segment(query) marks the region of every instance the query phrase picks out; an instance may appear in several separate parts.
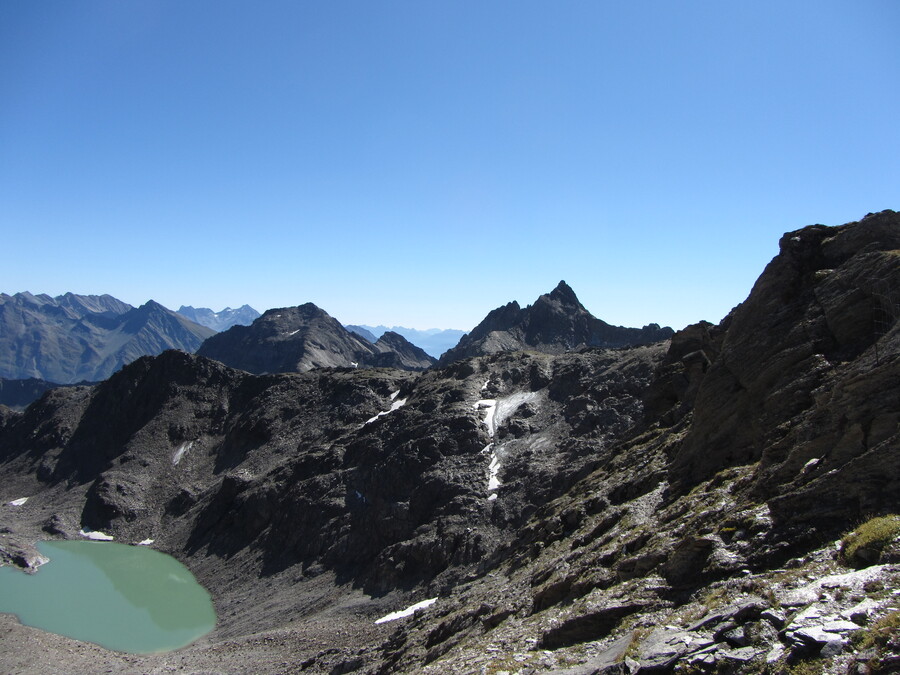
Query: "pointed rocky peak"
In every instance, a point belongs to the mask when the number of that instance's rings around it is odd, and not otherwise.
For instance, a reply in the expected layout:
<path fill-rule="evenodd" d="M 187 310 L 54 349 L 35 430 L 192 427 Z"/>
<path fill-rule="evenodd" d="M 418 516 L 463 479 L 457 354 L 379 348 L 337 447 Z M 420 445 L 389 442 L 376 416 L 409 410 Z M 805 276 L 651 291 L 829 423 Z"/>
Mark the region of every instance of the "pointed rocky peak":
<path fill-rule="evenodd" d="M 521 309 L 516 301 L 494 310 L 469 334 L 463 337 L 457 346 L 443 354 L 438 365 L 444 366 L 464 358 L 510 351 L 535 350 L 553 354 L 583 347 L 597 347 L 612 348 L 651 343 L 666 339 L 674 333 L 670 327 L 662 328 L 654 324 L 641 329 L 612 326 L 594 316 L 581 304 L 572 288 L 564 281 L 560 281 L 554 290 L 539 297 L 534 304 Z"/>
<path fill-rule="evenodd" d="M 253 373 L 298 372 L 324 367 L 393 367 L 420 371 L 433 363 L 433 359 L 398 334 L 392 334 L 375 344 L 348 330 L 324 310 L 311 302 L 298 306 L 268 310 L 249 326 L 235 326 L 206 340 L 197 353 L 230 366 Z"/>
<path fill-rule="evenodd" d="M 549 295 L 550 299 L 566 305 L 570 305 L 580 307 L 582 306 L 572 288 L 563 280 L 561 280 L 554 290 Z"/>
<path fill-rule="evenodd" d="M 154 300 L 150 299 L 137 309 L 141 310 L 146 313 L 155 312 L 168 312 L 169 310 L 165 307 L 159 303 Z"/>

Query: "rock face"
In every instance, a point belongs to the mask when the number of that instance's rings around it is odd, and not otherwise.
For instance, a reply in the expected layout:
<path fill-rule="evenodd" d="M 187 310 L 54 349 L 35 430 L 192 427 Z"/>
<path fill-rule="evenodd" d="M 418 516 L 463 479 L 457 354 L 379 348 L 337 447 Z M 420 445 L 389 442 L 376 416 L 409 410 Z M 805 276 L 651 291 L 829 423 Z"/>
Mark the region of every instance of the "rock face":
<path fill-rule="evenodd" d="M 247 304 L 235 309 L 228 307 L 216 313 L 208 308 L 197 308 L 182 305 L 176 312 L 193 322 L 207 327 L 217 332 L 221 332 L 235 325 L 249 325 L 261 314 Z"/>
<path fill-rule="evenodd" d="M 50 390 L 21 414 L 0 407 L 1 557 L 20 566 L 32 565 L 39 537 L 76 537 L 81 528 L 101 530 L 123 541 L 156 540 L 154 545 L 183 559 L 214 594 L 220 623 L 207 644 L 135 662 L 97 651 L 105 670 L 157 672 L 176 665 L 198 672 L 411 673 L 729 673 L 798 671 L 837 673 L 889 672 L 900 660 L 897 626 L 898 536 L 882 543 L 887 554 L 846 562 L 834 540 L 872 516 L 896 512 L 900 499 L 900 301 L 900 215 L 887 211 L 841 227 L 812 226 L 790 233 L 748 297 L 723 323 L 691 325 L 665 342 L 627 347 L 497 353 L 470 357 L 419 374 L 392 368 L 322 367 L 302 373 L 256 375 L 177 350 L 139 359 L 99 385 Z M 18 628 L 8 623 L 0 634 L 0 669 L 15 671 Z M 512 305 L 492 313 L 494 325 L 516 327 L 521 310 Z M 375 624 L 386 615 L 416 606 L 394 622 Z M 307 307 L 308 325 L 331 317 Z M 549 305 L 573 305 L 564 288 Z M 71 659 L 64 641 L 53 658 Z M 286 321 L 275 334 L 302 329 Z M 35 654 L 35 673 L 47 657 Z"/>
<path fill-rule="evenodd" d="M 167 349 L 195 350 L 213 331 L 190 321 L 151 300 L 137 309 L 110 296 L 81 296 L 69 293 L 55 298 L 27 293 L 12 295 L 0 294 L 0 376 L 9 379 L 37 378 L 63 384 L 104 379 L 124 365 L 143 355 L 156 355 Z"/>
<path fill-rule="evenodd" d="M 373 344 L 364 338 L 347 330 L 335 319 L 311 302 L 300 306 L 269 310 L 249 326 L 235 326 L 206 340 L 196 352 L 230 366 L 253 373 L 302 372 L 319 367 L 395 367 L 407 370 L 422 370 L 435 363 L 433 359 L 397 334 L 388 334 Z"/>
<path fill-rule="evenodd" d="M 898 427 L 896 364 L 888 356 L 896 347 L 895 322 L 900 313 L 900 215 L 887 211 L 841 227 L 813 226 L 783 235 L 778 256 L 767 266 L 748 298 L 727 318 L 728 330 L 710 351 L 708 369 L 697 388 L 692 427 L 671 464 L 670 475 L 673 485 L 686 488 L 728 466 L 759 463 L 757 496 L 770 499 L 791 485 L 791 494 L 772 502 L 774 514 L 785 521 L 826 516 L 842 519 L 856 511 L 875 512 L 900 501 L 900 476 L 895 469 Z M 878 476 L 879 490 L 870 489 Z"/>
<path fill-rule="evenodd" d="M 482 322 L 467 335 L 462 337 L 458 345 L 442 355 L 439 364 L 444 365 L 473 356 L 528 349 L 554 354 L 582 347 L 620 347 L 657 342 L 667 339 L 674 333 L 671 329 L 652 324 L 641 329 L 612 326 L 593 316 L 579 302 L 574 291 L 562 280 L 551 293 L 540 296 L 534 304 L 523 309 L 514 301 L 489 313 Z"/>

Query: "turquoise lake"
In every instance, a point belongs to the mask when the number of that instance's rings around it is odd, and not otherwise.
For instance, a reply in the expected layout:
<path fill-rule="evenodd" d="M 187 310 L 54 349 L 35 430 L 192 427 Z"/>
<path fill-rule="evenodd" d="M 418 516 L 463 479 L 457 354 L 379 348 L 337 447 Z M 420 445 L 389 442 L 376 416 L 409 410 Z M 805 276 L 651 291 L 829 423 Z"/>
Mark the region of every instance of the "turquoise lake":
<path fill-rule="evenodd" d="M 109 649 L 131 653 L 149 653 L 173 650 L 191 643 L 214 628 L 216 619 L 210 595 L 195 579 L 188 569 L 172 557 L 144 546 L 131 546 L 107 542 L 81 541 L 60 541 L 38 543 L 38 550 L 51 561 L 40 567 L 36 574 L 27 574 L 16 568 L 0 566 L 0 612 L 15 614 L 21 623 L 72 638 L 98 644 Z"/>

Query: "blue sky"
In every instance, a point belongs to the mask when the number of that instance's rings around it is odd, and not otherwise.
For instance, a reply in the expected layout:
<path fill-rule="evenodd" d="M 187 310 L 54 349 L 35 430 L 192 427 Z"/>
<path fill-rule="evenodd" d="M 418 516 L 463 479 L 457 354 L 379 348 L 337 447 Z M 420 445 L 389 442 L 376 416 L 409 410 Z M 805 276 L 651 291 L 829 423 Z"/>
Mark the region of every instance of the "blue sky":
<path fill-rule="evenodd" d="M 282 307 L 313 301 L 342 322 L 470 329 L 491 309 L 514 299 L 526 305 L 565 278 L 591 313 L 613 324 L 682 326 L 701 319 L 716 321 L 745 298 L 785 232 L 813 223 L 840 224 L 886 208 L 900 209 L 900 4 L 896 0 L 767 2 L 579 2 L 483 1 L 330 2 L 201 0 L 157 2 L 14 0 L 0 4 L 0 223 L 3 245 L 0 291 L 108 293 L 135 305 L 152 298 L 165 305 Z"/>

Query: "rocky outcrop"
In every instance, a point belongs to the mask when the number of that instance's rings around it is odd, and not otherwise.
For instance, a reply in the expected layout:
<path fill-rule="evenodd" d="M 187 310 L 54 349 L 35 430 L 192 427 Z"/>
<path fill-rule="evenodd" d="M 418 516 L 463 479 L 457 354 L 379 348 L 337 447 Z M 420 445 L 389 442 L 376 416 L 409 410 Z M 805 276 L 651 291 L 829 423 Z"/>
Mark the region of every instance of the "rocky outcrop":
<path fill-rule="evenodd" d="M 102 380 L 123 366 L 144 355 L 156 355 L 167 349 L 195 350 L 213 331 L 190 321 L 151 300 L 137 309 L 110 296 L 81 296 L 69 293 L 55 298 L 27 293 L 18 293 L 12 296 L 0 293 L 0 377 L 11 379 L 41 379 L 62 384 Z"/>
<path fill-rule="evenodd" d="M 574 291 L 562 280 L 552 292 L 540 296 L 534 304 L 523 309 L 514 301 L 489 313 L 479 325 L 461 339 L 457 346 L 442 355 L 439 364 L 445 365 L 467 357 L 527 349 L 556 354 L 587 346 L 613 348 L 658 342 L 671 337 L 673 330 L 653 324 L 640 329 L 612 326 L 593 316 L 579 302 Z"/>
<path fill-rule="evenodd" d="M 335 319 L 311 302 L 300 306 L 269 310 L 249 326 L 237 325 L 206 340 L 196 353 L 251 373 L 303 372 L 314 368 L 327 367 L 395 367 L 407 370 L 422 370 L 434 364 L 435 360 L 397 334 L 386 335 L 373 344 L 360 335 L 348 331 Z"/>
<path fill-rule="evenodd" d="M 727 467 L 758 463 L 756 497 L 770 500 L 777 518 L 787 523 L 803 519 L 842 522 L 852 514 L 876 512 L 900 500 L 900 474 L 893 459 L 898 440 L 900 413 L 896 389 L 897 318 L 900 314 L 900 214 L 885 212 L 839 227 L 812 226 L 783 235 L 778 256 L 768 265 L 746 301 L 733 311 L 721 340 L 707 349 L 706 373 L 695 377 L 692 425 L 670 466 L 672 484 L 683 490 Z"/>

